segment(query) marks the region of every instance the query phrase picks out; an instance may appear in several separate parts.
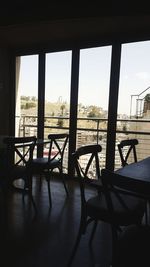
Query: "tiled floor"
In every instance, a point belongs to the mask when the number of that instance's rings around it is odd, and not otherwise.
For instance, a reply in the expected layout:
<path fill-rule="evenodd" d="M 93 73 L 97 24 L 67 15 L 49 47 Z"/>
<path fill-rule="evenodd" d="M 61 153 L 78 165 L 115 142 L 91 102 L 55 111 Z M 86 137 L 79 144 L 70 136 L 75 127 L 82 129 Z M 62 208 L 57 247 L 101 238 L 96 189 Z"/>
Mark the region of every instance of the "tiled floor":
<path fill-rule="evenodd" d="M 0 252 L 1 254 L 0 261 L 0 266 L 29 267 L 65 267 L 69 258 L 75 239 L 78 229 L 80 218 L 80 195 L 78 185 L 73 181 L 68 181 L 69 192 L 69 196 L 67 199 L 63 184 L 58 180 L 53 180 L 51 183 L 52 199 L 52 208 L 50 211 L 49 208 L 47 185 L 44 179 L 43 181 L 41 191 L 39 189 L 38 179 L 34 178 L 33 194 L 36 204 L 38 212 L 37 217 L 34 217 L 35 213 L 28 196 L 25 196 L 25 202 L 23 203 L 21 194 L 17 192 L 10 193 L 8 203 L 8 226 L 1 226 L 1 236 L 0 240 L 1 246 Z M 110 227 L 103 223 L 99 223 L 93 244 L 92 249 L 89 249 L 88 242 L 91 226 L 89 225 L 87 232 L 83 237 L 81 241 L 75 258 L 72 267 L 99 267 L 108 267 L 111 257 L 111 236 Z M 95 193 L 89 190 L 88 195 L 94 194 Z"/>

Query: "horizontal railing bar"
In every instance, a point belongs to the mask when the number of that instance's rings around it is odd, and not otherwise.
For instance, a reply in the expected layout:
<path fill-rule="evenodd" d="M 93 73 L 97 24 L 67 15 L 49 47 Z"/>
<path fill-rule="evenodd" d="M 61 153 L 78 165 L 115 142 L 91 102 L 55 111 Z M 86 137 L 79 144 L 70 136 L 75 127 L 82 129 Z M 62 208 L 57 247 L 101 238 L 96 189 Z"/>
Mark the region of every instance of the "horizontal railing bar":
<path fill-rule="evenodd" d="M 117 133 L 134 134 L 147 135 L 150 135 L 150 132 L 133 131 L 124 131 L 116 130 L 116 134 Z M 77 128 L 77 131 L 84 131 L 99 132 L 106 132 L 107 134 L 107 130 L 105 129 L 101 129 L 93 128 L 95 129 L 91 128 L 93 129 L 89 128 Z M 65 127 L 53 126 L 44 126 L 44 128 L 51 129 L 64 129 L 69 130 L 69 127 Z M 22 126 L 27 127 L 31 127 L 35 128 L 38 126 L 36 125 L 25 124 Z"/>
<path fill-rule="evenodd" d="M 117 122 L 146 122 L 146 123 L 150 122 L 150 120 L 146 119 L 117 119 Z M 108 118 L 103 118 L 91 117 L 93 118 L 89 117 L 78 117 L 77 120 L 84 120 L 99 121 L 108 121 Z M 69 120 L 70 118 L 71 117 L 57 116 L 46 116 L 43 118 L 48 119 L 65 119 Z M 38 118 L 38 116 L 36 115 L 22 115 L 21 117 L 24 118 Z M 21 118 L 19 117 L 21 116 L 16 116 L 16 118 Z"/>
<path fill-rule="evenodd" d="M 116 136 L 115 161 L 115 168 L 121 165 L 117 147 L 118 139 L 116 138 L 131 138 L 135 138 L 137 137 L 139 141 L 138 152 L 138 158 L 139 160 L 146 156 L 150 156 L 150 131 L 140 131 L 138 130 L 141 129 L 145 129 L 145 126 L 142 127 L 142 123 L 146 123 L 150 123 L 150 120 L 132 119 L 118 119 L 116 123 L 120 122 L 120 125 L 117 125 Z M 103 150 L 100 158 L 102 166 L 105 166 L 106 152 L 107 129 L 107 125 L 108 119 L 106 118 L 81 118 L 77 118 L 78 123 L 77 124 L 77 133 L 81 134 L 81 138 L 79 137 L 78 141 L 78 145 L 82 145 L 82 141 L 85 142 L 84 137 L 88 136 L 87 132 L 92 132 L 89 135 L 91 142 L 96 140 L 98 144 L 101 140 L 102 136 L 102 141 Z M 47 132 L 49 128 L 50 129 L 69 131 L 69 122 L 68 124 L 69 117 L 65 117 L 57 116 L 58 117 L 50 116 L 44 117 L 45 121 L 44 130 L 45 128 Z M 22 115 L 20 122 L 20 130 L 25 135 L 33 131 L 34 131 L 36 135 L 37 121 L 37 116 Z M 136 124 L 140 123 L 140 126 L 136 132 L 135 130 Z M 63 120 L 64 124 L 58 124 L 59 120 Z M 125 130 L 123 126 L 127 126 L 126 129 L 134 129 L 132 130 Z M 101 123 L 105 122 L 102 127 L 101 128 Z M 93 128 L 87 128 L 86 125 L 92 127 Z M 93 121 L 92 126 L 89 124 Z M 147 130 L 147 124 L 146 125 L 146 130 Z M 133 123 L 134 128 L 132 128 Z M 94 137 L 94 139 L 91 138 Z"/>
<path fill-rule="evenodd" d="M 120 133 L 131 134 L 135 134 L 146 135 L 150 135 L 150 132 L 146 132 L 136 131 L 121 131 L 117 130 L 116 133 Z"/>

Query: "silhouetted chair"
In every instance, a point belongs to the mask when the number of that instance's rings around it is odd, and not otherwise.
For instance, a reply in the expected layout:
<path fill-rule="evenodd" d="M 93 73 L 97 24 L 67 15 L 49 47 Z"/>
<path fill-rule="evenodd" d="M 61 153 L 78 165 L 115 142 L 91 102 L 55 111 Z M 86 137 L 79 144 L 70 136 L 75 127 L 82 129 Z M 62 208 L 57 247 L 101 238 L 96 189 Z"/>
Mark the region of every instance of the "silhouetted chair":
<path fill-rule="evenodd" d="M 63 183 L 67 195 L 68 197 L 68 191 L 65 180 L 63 172 L 63 164 L 64 154 L 67 144 L 69 136 L 67 133 L 62 133 L 60 134 L 50 134 L 48 135 L 49 143 L 49 148 L 48 157 L 38 157 L 34 159 L 33 160 L 32 164 L 33 172 L 39 174 L 40 176 L 40 178 L 42 174 L 45 178 L 47 182 L 48 188 L 49 202 L 51 208 L 52 205 L 51 195 L 50 186 L 50 181 L 55 169 L 57 169 L 59 171 L 59 175 Z"/>
<path fill-rule="evenodd" d="M 118 144 L 118 148 L 121 161 L 121 164 L 124 168 L 124 166 L 128 165 L 129 162 L 128 161 L 130 157 L 130 163 L 132 159 L 132 163 L 133 162 L 137 162 L 137 156 L 136 149 L 136 145 L 138 145 L 138 140 L 136 139 L 126 139 L 128 140 L 123 140 Z M 132 158 L 131 157 L 132 155 Z"/>
<path fill-rule="evenodd" d="M 86 185 L 89 180 L 87 173 L 85 175 L 86 166 L 83 171 L 81 164 L 80 159 L 83 155 L 87 156 L 90 152 L 92 155 L 101 151 L 101 146 L 97 145 L 90 146 L 87 146 L 77 149 L 73 156 L 77 177 L 76 177 L 79 182 L 81 198 L 81 215 L 80 224 L 76 240 L 67 266 L 70 267 L 72 263 L 74 258 L 82 235 L 85 234 L 87 226 L 90 222 L 94 222 L 93 230 L 90 239 L 90 244 L 91 244 L 96 227 L 98 221 L 102 221 L 107 223 L 111 225 L 112 233 L 112 255 L 116 254 L 115 253 L 115 249 L 116 243 L 118 236 L 118 231 L 121 231 L 121 226 L 126 226 L 134 224 L 141 224 L 142 220 L 145 210 L 145 202 L 143 199 L 135 197 L 125 192 L 124 188 L 127 189 L 127 187 L 122 181 L 121 176 L 117 174 L 104 169 L 101 170 L 101 176 L 103 187 L 100 186 L 101 190 L 101 194 L 97 194 L 96 196 L 87 199 L 86 194 Z M 119 192 L 117 187 L 119 186 Z"/>
<path fill-rule="evenodd" d="M 108 212 L 109 210 L 108 223 L 110 219 L 110 222 L 112 230 L 112 248 L 113 256 L 117 255 L 116 254 L 116 247 L 118 240 L 118 230 L 119 230 L 123 229 L 119 227 L 123 227 L 124 230 L 127 226 L 137 225 L 135 226 L 140 226 L 142 225 L 142 221 L 146 210 L 146 202 L 141 195 L 136 192 L 136 190 L 132 189 L 134 191 L 130 191 L 130 186 L 131 186 L 130 182 L 127 181 L 127 178 L 114 172 L 110 171 L 106 169 L 102 169 L 102 181 L 104 186 L 105 198 L 107 204 Z"/>
<path fill-rule="evenodd" d="M 137 162 L 137 154 L 136 147 L 139 143 L 137 139 L 126 139 L 128 140 L 123 140 L 118 144 L 118 148 L 120 156 L 121 162 L 122 167 L 124 167 L 129 164 L 133 162 Z M 148 205 L 147 207 L 147 211 L 146 209 L 145 216 L 146 216 L 145 219 L 147 225 L 148 217 Z M 147 199 L 147 206 L 149 202 L 149 199 Z"/>
<path fill-rule="evenodd" d="M 32 172 L 31 165 L 33 158 L 33 153 L 36 142 L 36 138 L 35 136 L 25 137 L 17 137 L 11 136 L 10 137 L 6 137 L 3 141 L 6 146 L 6 152 L 5 167 L 3 171 L 3 173 L 5 181 L 5 189 L 13 189 L 17 190 L 22 193 L 23 193 L 23 198 L 26 193 L 30 196 L 30 197 L 35 210 L 36 210 L 36 208 L 32 195 L 31 187 L 32 177 Z M 15 184 L 19 184 L 20 179 L 23 183 L 22 187 Z"/>

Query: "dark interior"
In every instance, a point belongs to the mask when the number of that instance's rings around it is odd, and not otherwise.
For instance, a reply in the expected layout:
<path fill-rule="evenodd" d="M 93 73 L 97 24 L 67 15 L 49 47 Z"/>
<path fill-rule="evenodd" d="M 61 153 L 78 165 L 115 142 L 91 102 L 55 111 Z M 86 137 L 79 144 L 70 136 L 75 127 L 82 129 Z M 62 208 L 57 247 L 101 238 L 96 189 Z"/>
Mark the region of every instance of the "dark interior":
<path fill-rule="evenodd" d="M 100 3 L 88 2 L 84 4 L 73 1 L 68 3 L 56 1 L 16 1 L 3 1 L 0 8 L 0 104 L 0 135 L 14 135 L 14 116 L 15 106 L 14 101 L 15 83 L 14 79 L 15 75 L 14 59 L 16 55 L 22 55 L 38 53 L 71 49 L 76 49 L 107 44 L 115 45 L 124 42 L 132 42 L 150 39 L 150 19 L 149 4 L 142 2 L 137 2 L 131 6 L 131 3 L 111 1 Z M 64 189 L 60 184 L 59 180 L 52 182 L 52 195 L 53 207 L 51 211 L 49 209 L 47 189 L 45 183 L 42 184 L 42 189 L 39 193 L 38 179 L 34 179 L 34 195 L 38 211 L 38 217 L 34 219 L 34 212 L 27 198 L 24 204 L 22 201 L 22 196 L 15 192 L 10 193 L 8 200 L 9 213 L 8 218 L 9 225 L 3 225 L 3 221 L 1 222 L 0 235 L 1 233 L 0 242 L 1 249 L 0 266 L 4 267 L 9 266 L 20 267 L 65 267 L 77 232 L 80 217 L 79 194 L 79 189 L 73 179 L 68 179 L 70 194 L 69 202 L 67 201 Z M 90 250 L 87 244 L 89 236 L 88 232 L 83 238 L 73 266 L 76 267 L 83 266 L 90 267 L 106 267 L 110 266 L 111 252 L 111 236 L 109 224 L 100 223 L 97 229 L 97 234 L 93 245 L 93 249 Z M 107 163 L 114 159 L 114 155 L 109 154 Z M 113 136 L 109 142 L 110 148 L 113 147 Z M 94 194 L 91 188 L 89 195 Z M 110 118 L 112 126 L 114 118 Z M 3 204 L 1 204 L 1 214 L 3 210 Z"/>

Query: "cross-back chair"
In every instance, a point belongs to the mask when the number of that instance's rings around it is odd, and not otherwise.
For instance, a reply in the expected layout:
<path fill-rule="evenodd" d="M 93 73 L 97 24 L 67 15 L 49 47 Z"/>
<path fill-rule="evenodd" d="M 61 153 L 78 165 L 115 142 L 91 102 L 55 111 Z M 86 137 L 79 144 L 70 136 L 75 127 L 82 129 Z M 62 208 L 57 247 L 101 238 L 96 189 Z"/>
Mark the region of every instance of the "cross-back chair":
<path fill-rule="evenodd" d="M 40 175 L 40 180 L 42 174 L 45 178 L 47 182 L 48 190 L 49 200 L 50 208 L 52 205 L 51 193 L 50 186 L 50 182 L 51 178 L 53 175 L 55 170 L 57 169 L 59 173 L 59 175 L 63 183 L 67 197 L 68 195 L 68 191 L 65 180 L 63 172 L 63 163 L 65 150 L 67 146 L 68 138 L 69 140 L 69 135 L 66 133 L 60 133 L 56 134 L 50 134 L 48 135 L 49 143 L 49 147 L 48 156 L 46 157 L 40 157 L 34 158 L 32 164 L 33 172 Z"/>
<path fill-rule="evenodd" d="M 81 198 L 81 214 L 80 225 L 76 241 L 71 255 L 67 267 L 71 266 L 74 257 L 80 241 L 82 234 L 86 233 L 86 228 L 89 224 L 93 222 L 93 228 L 90 236 L 89 243 L 91 246 L 96 229 L 98 221 L 95 217 L 89 217 L 89 215 L 87 209 L 87 199 L 85 187 L 89 188 L 96 188 L 95 194 L 97 200 L 100 197 L 102 188 L 101 177 L 101 172 L 100 165 L 99 154 L 102 150 L 102 149 L 101 145 L 93 144 L 95 145 L 88 145 L 80 147 L 72 154 L 72 159 L 74 164 L 75 170 L 75 178 L 79 182 Z"/>
<path fill-rule="evenodd" d="M 132 192 L 131 189 L 131 184 L 130 180 L 126 177 L 109 170 L 103 168 L 102 173 L 102 180 L 104 188 L 105 199 L 107 204 L 107 208 L 109 212 L 108 222 L 110 222 L 112 230 L 112 243 L 113 263 L 116 256 L 116 252 L 118 239 L 118 230 L 121 230 L 120 226 L 123 230 L 129 227 L 134 225 L 140 227 L 138 226 L 142 226 L 142 224 L 143 218 L 146 211 L 146 202 L 142 195 L 136 191 L 136 188 L 135 191 L 132 185 Z"/>
<path fill-rule="evenodd" d="M 126 140 L 122 140 L 118 145 L 118 149 L 121 161 L 121 164 L 124 168 L 124 166 L 128 165 L 129 161 L 129 158 L 131 162 L 131 155 L 132 157 L 132 161 L 137 162 L 137 156 L 136 149 L 136 145 L 138 145 L 138 140 L 136 139 L 128 139 Z"/>
<path fill-rule="evenodd" d="M 31 198 L 33 205 L 36 211 L 36 209 L 35 204 L 33 200 L 31 187 L 32 177 L 32 171 L 31 166 L 33 158 L 33 154 L 36 142 L 36 138 L 35 136 L 23 137 L 18 137 L 10 136 L 5 138 L 4 137 L 3 141 L 6 146 L 6 156 L 7 158 L 5 162 L 5 168 L 4 173 L 6 184 L 7 187 L 12 189 L 12 188 L 19 191 L 23 193 L 23 197 L 27 192 Z M 24 185 L 18 186 L 16 182 L 20 180 L 22 180 L 23 184 Z"/>
<path fill-rule="evenodd" d="M 124 167 L 129 164 L 133 162 L 137 162 L 137 152 L 136 147 L 139 143 L 137 139 L 125 139 L 127 140 L 122 140 L 118 145 L 119 154 L 120 154 L 121 163 L 122 167 Z M 145 217 L 146 223 L 147 225 L 148 217 L 148 207 L 149 199 L 147 199 L 147 209 L 145 213 Z"/>
<path fill-rule="evenodd" d="M 119 227 L 134 224 L 141 224 L 142 220 L 145 210 L 145 201 L 142 199 L 129 194 L 124 190 L 124 185 L 121 176 L 115 173 L 102 169 L 100 178 L 102 182 L 100 185 L 100 194 L 98 193 L 94 196 L 87 198 L 86 191 L 86 183 L 91 184 L 89 181 L 89 177 L 87 176 L 86 167 L 83 169 L 81 166 L 81 156 L 87 156 L 87 154 L 98 155 L 101 150 L 101 145 L 90 145 L 92 146 L 87 146 L 77 149 L 75 153 L 72 155 L 75 167 L 76 173 L 75 177 L 79 183 L 81 200 L 81 215 L 79 228 L 74 246 L 69 259 L 67 267 L 70 267 L 72 264 L 82 235 L 86 233 L 86 230 L 89 223 L 94 222 L 93 229 L 90 238 L 90 243 L 91 245 L 98 221 L 102 221 L 111 225 L 112 233 L 112 255 L 114 255 L 115 248 L 118 232 L 122 229 Z M 118 192 L 117 188 L 113 189 L 113 181 L 115 185 L 120 187 Z M 97 166 L 99 174 L 99 163 L 95 166 Z M 99 190 L 99 186 L 97 182 L 97 187 Z M 89 164 L 87 160 L 87 165 Z M 123 188 L 123 190 L 120 189 Z"/>

